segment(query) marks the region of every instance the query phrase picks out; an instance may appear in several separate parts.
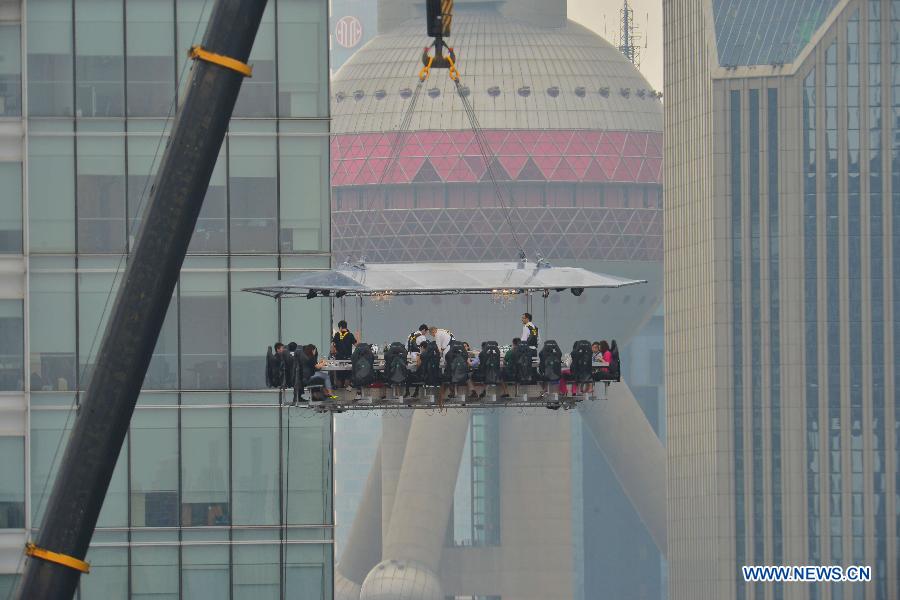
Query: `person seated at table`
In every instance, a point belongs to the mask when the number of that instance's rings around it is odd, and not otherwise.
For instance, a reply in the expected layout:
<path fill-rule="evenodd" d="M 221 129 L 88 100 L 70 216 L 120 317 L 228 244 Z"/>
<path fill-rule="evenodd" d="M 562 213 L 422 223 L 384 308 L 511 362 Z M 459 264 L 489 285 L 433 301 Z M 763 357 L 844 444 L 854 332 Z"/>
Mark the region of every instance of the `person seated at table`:
<path fill-rule="evenodd" d="M 478 397 L 475 387 L 474 376 L 477 371 L 480 361 L 478 355 L 472 355 L 470 346 L 468 342 L 462 342 L 467 355 L 467 361 L 468 367 L 471 372 L 471 376 L 467 382 L 467 386 L 470 397 Z"/>
<path fill-rule="evenodd" d="M 322 385 L 322 390 L 324 395 L 332 399 L 336 398 L 329 386 L 330 376 L 324 369 L 328 363 L 323 359 L 319 359 L 318 351 L 316 346 L 312 344 L 307 344 L 300 353 L 301 365 L 301 370 L 304 386 L 309 386 Z"/>
<path fill-rule="evenodd" d="M 606 363 L 604 365 L 593 367 L 592 374 L 594 381 L 600 381 L 609 378 L 609 365 L 612 359 L 611 349 L 609 343 L 604 339 L 599 342 L 595 342 L 596 347 L 596 351 L 592 353 L 592 362 Z M 595 349 L 592 345 L 592 351 Z"/>
<path fill-rule="evenodd" d="M 417 371 L 421 363 L 421 354 L 427 346 L 427 338 L 423 335 L 419 335 L 415 340 L 413 346 L 416 350 L 408 352 L 408 357 L 410 362 L 414 363 L 414 368 L 410 368 L 411 372 Z"/>
<path fill-rule="evenodd" d="M 420 370 L 422 363 L 422 353 L 427 349 L 427 338 L 423 335 L 419 335 L 414 342 L 415 351 L 408 353 L 409 360 L 413 363 L 409 370 L 409 375 L 407 382 L 405 396 L 410 397 L 410 385 L 415 384 L 415 391 L 413 396 L 418 396 L 419 388 L 422 381 Z"/>
<path fill-rule="evenodd" d="M 507 381 L 511 381 L 515 379 L 514 373 L 511 367 L 511 361 L 515 349 L 522 341 L 519 337 L 513 338 L 511 348 L 504 354 L 504 380 L 501 384 L 502 390 L 502 398 L 509 398 Z"/>

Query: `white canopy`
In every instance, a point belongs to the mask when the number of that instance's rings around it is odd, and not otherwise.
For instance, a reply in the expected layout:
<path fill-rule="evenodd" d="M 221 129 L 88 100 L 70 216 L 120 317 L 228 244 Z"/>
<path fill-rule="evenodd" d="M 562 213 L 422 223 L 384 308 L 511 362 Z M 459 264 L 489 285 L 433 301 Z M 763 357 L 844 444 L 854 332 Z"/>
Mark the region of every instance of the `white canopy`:
<path fill-rule="evenodd" d="M 511 294 L 535 291 L 574 289 L 577 293 L 586 288 L 616 288 L 647 282 L 643 280 L 632 280 L 589 271 L 583 268 L 552 266 L 544 262 L 538 264 L 526 262 L 464 263 L 423 263 L 343 264 L 332 270 L 306 272 L 287 280 L 278 281 L 264 286 L 246 288 L 242 290 L 276 298 L 304 296 L 311 298 L 318 296 L 436 295 L 453 294 Z"/>

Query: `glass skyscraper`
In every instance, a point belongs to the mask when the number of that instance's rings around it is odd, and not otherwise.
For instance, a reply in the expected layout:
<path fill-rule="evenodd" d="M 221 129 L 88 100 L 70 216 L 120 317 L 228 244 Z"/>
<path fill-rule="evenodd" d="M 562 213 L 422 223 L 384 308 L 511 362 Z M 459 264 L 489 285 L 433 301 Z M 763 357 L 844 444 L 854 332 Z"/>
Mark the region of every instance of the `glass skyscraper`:
<path fill-rule="evenodd" d="M 666 290 L 670 594 L 675 598 L 745 599 L 884 600 L 897 597 L 900 518 L 900 359 L 900 0 L 691 1 L 664 1 L 666 29 Z M 874 580 L 867 584 L 747 584 L 740 574 L 741 565 L 871 565 Z"/>
<path fill-rule="evenodd" d="M 328 3 L 320 0 L 270 0 L 251 57 L 253 77 L 245 80 L 144 385 L 87 558 L 93 569 L 81 579 L 80 598 L 332 598 L 331 418 L 281 409 L 277 392 L 264 390 L 263 354 L 277 340 L 324 344 L 330 333 L 328 305 L 316 301 L 276 302 L 242 292 L 241 288 L 330 265 Z M 189 67 L 186 50 L 202 38 L 214 0 L 1 0 L 0 5 L 0 463 L 0 599 L 14 586 L 24 545 L 39 528 L 77 400 L 90 375 L 110 301 L 135 238 Z"/>

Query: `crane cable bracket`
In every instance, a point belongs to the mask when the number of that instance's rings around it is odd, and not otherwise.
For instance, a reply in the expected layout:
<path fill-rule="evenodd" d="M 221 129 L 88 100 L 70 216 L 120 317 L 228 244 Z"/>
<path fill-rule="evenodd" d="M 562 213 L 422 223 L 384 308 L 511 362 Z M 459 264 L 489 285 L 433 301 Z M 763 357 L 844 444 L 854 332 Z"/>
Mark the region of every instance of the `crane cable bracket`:
<path fill-rule="evenodd" d="M 423 67 L 420 71 L 418 75 L 420 82 L 423 82 L 428 79 L 434 58 L 433 56 L 429 56 L 427 61 Z M 427 56 L 427 49 L 426 47 L 425 55 Z"/>
<path fill-rule="evenodd" d="M 25 548 L 25 553 L 27 556 L 59 564 L 84 573 L 90 573 L 90 564 L 84 561 L 71 556 L 37 547 L 33 542 L 27 542 Z"/>
<path fill-rule="evenodd" d="M 212 63 L 237 72 L 246 77 L 252 77 L 252 67 L 236 59 L 208 51 L 198 45 L 194 45 L 189 49 L 188 56 L 194 60 L 201 60 Z"/>
<path fill-rule="evenodd" d="M 435 51 L 433 55 L 429 54 L 429 47 L 424 48 L 421 59 L 424 66 L 419 75 L 420 79 L 424 81 L 427 78 L 431 68 L 444 68 L 449 69 L 450 78 L 456 82 L 459 77 L 459 73 L 456 67 L 456 56 L 453 48 L 445 45 L 442 40 L 437 39 L 431 47 L 435 47 Z M 447 54 L 442 53 L 444 48 L 448 50 Z"/>

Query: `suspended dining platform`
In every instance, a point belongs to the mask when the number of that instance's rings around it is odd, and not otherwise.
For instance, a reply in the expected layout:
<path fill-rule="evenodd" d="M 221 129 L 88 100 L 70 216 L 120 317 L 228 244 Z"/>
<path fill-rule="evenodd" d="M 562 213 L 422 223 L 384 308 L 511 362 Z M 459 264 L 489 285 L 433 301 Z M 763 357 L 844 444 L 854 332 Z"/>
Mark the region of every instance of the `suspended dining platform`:
<path fill-rule="evenodd" d="M 408 378 L 397 379 L 385 372 L 386 355 L 374 352 L 367 367 L 377 375 L 363 383 L 355 382 L 356 366 L 353 361 L 328 360 L 323 370 L 345 372 L 354 384 L 352 389 L 335 389 L 329 397 L 323 397 L 321 385 L 312 385 L 316 380 L 298 382 L 285 402 L 324 412 L 355 410 L 471 408 L 528 408 L 571 409 L 581 402 L 605 397 L 606 387 L 619 378 L 618 356 L 615 365 L 574 359 L 575 352 L 563 356 L 557 345 L 556 360 L 547 361 L 539 348 L 531 348 L 531 367 L 527 362 L 513 374 L 502 363 L 503 377 L 485 377 L 475 367 L 464 380 L 446 377 L 424 381 L 411 370 Z M 503 297 L 525 295 L 529 312 L 533 294 L 543 298 L 545 315 L 549 315 L 547 300 L 551 294 L 569 291 L 577 297 L 589 289 L 613 289 L 647 282 L 597 273 L 578 267 L 556 267 L 541 258 L 534 264 L 523 257 L 517 262 L 469 263 L 416 263 L 374 264 L 346 262 L 333 269 L 302 273 L 289 279 L 242 290 L 278 299 L 325 297 L 343 305 L 348 297 L 357 297 L 358 321 L 362 330 L 363 300 L 406 295 L 446 295 L 487 294 Z M 441 358 L 440 371 L 445 374 L 446 362 Z M 468 352 L 470 358 L 478 357 L 479 351 Z"/>

